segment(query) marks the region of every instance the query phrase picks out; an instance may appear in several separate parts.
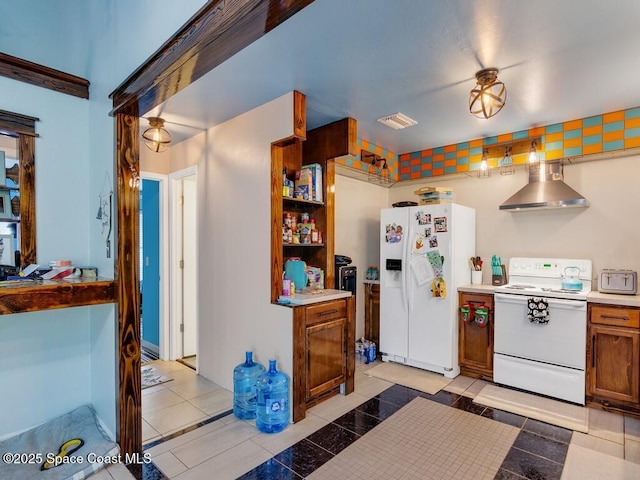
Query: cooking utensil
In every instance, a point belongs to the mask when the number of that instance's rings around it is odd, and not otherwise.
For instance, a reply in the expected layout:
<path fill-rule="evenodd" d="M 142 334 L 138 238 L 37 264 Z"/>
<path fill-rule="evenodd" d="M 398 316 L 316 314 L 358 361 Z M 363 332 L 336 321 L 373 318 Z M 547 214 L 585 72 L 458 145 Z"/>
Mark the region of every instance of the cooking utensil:
<path fill-rule="evenodd" d="M 561 284 L 561 288 L 567 290 L 582 290 L 583 286 L 583 282 L 579 277 L 580 272 L 580 268 L 573 266 L 569 266 L 564 269 L 564 273 Z"/>

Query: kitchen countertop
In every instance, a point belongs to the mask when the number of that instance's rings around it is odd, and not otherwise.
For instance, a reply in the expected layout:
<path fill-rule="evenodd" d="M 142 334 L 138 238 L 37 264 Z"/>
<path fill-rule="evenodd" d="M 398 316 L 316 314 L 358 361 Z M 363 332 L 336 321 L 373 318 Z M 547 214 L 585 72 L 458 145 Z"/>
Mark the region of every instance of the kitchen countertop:
<path fill-rule="evenodd" d="M 593 303 L 610 304 L 615 305 L 636 307 L 640 307 L 640 295 L 631 295 L 617 294 L 603 293 L 596 291 L 592 291 L 588 296 L 587 301 Z"/>
<path fill-rule="evenodd" d="M 305 305 L 349 297 L 352 295 L 350 291 L 330 289 L 325 289 L 316 292 L 318 293 L 295 293 L 294 297 L 279 297 L 279 303 L 283 305 L 289 305 L 293 306 L 300 305 Z"/>
<path fill-rule="evenodd" d="M 366 279 L 362 282 L 366 284 L 368 283 L 371 284 L 380 284 L 380 280 L 376 280 Z"/>
<path fill-rule="evenodd" d="M 476 293 L 493 294 L 495 289 L 495 285 L 485 284 L 468 284 L 470 285 L 465 285 L 458 287 L 458 291 L 470 293 Z"/>

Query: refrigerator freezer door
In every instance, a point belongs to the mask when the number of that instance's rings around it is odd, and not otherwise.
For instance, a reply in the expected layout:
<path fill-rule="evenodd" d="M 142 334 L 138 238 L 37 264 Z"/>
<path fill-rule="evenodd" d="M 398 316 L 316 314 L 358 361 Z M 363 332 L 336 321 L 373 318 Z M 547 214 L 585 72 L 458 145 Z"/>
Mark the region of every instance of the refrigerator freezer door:
<path fill-rule="evenodd" d="M 394 208 L 381 210 L 380 235 L 380 340 L 379 351 L 387 354 L 406 358 L 408 353 L 408 311 L 406 293 L 404 289 L 407 266 L 404 256 L 407 239 L 406 231 L 408 220 L 408 208 Z"/>

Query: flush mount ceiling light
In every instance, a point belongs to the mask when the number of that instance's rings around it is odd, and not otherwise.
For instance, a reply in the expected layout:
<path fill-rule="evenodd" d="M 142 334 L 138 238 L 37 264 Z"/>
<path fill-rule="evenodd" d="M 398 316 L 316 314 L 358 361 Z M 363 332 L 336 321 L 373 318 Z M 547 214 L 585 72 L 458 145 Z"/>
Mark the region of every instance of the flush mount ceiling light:
<path fill-rule="evenodd" d="M 149 117 L 148 119 L 150 127 L 142 134 L 145 145 L 151 150 L 157 153 L 166 150 L 171 141 L 171 137 L 167 130 L 164 127 L 164 119 L 157 117 Z"/>
<path fill-rule="evenodd" d="M 497 77 L 498 69 L 494 68 L 486 68 L 476 73 L 477 83 L 470 93 L 469 102 L 470 113 L 478 117 L 487 119 L 493 116 L 499 112 L 505 104 L 507 94 L 505 86 L 503 82 L 499 81 Z"/>

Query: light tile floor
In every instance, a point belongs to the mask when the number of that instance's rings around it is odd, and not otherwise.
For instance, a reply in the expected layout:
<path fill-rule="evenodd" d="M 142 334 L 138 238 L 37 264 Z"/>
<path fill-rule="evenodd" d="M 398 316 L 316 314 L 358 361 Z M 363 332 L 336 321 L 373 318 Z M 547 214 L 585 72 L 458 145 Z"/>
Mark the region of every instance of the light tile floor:
<path fill-rule="evenodd" d="M 365 371 L 373 365 L 358 363 L 356 370 L 356 388 L 353 394 L 346 396 L 338 395 L 308 410 L 306 418 L 276 435 L 263 434 L 255 428 L 255 421 L 241 421 L 230 415 L 162 442 L 148 449 L 156 466 L 170 479 L 183 480 L 210 480 L 214 471 L 216 479 L 234 479 L 290 447 L 391 386 L 389 382 L 366 375 Z M 587 433 L 574 432 L 569 446 L 562 473 L 562 480 L 636 479 L 640 477 L 640 420 L 589 408 L 589 429 Z M 233 394 L 197 375 L 194 371 L 176 362 L 156 366 L 174 381 L 143 390 L 143 437 L 146 444 L 231 408 Z M 459 376 L 445 389 L 460 395 L 472 398 L 488 383 Z M 123 465 L 113 465 L 92 477 L 98 480 L 130 480 L 134 478 Z"/>

